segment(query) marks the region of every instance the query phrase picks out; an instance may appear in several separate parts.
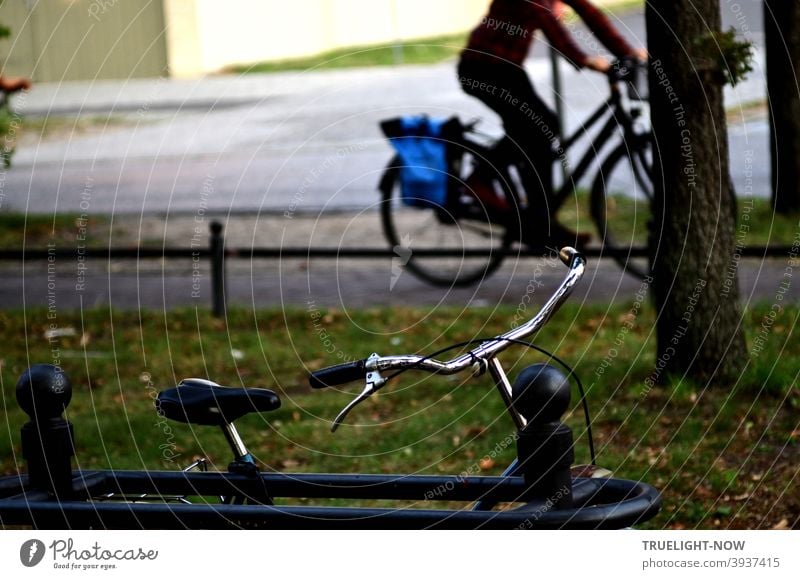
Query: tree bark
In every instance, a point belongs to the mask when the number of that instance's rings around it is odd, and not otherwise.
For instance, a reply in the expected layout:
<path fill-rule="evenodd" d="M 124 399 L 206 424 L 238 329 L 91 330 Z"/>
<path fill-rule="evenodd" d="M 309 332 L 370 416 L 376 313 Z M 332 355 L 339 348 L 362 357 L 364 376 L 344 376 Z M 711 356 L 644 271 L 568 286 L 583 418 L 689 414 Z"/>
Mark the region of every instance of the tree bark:
<path fill-rule="evenodd" d="M 712 380 L 723 388 L 739 376 L 747 357 L 746 344 L 741 330 L 738 297 L 735 201 L 729 171 L 727 130 L 722 91 L 723 78 L 717 64 L 717 54 L 705 52 L 716 43 L 701 42 L 709 34 L 721 29 L 719 0 L 650 0 L 646 5 L 648 48 L 651 55 L 650 78 L 651 117 L 655 139 L 654 162 L 654 220 L 650 243 L 653 272 L 653 294 L 658 314 L 657 329 L 658 353 L 655 367 L 647 383 L 656 383 L 669 375 L 686 376 L 700 382 Z"/>
<path fill-rule="evenodd" d="M 769 108 L 772 188 L 773 206 L 777 212 L 785 214 L 800 211 L 800 89 L 798 82 L 800 75 L 800 3 L 795 0 L 764 0 L 764 23 L 766 54 L 767 90 Z"/>

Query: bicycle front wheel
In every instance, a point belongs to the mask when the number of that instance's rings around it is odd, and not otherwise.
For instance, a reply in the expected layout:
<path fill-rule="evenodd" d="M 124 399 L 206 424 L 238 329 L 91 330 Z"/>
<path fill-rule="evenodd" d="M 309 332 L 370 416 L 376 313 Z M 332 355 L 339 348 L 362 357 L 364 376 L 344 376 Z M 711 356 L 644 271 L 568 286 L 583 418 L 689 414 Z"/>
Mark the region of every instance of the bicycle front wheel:
<path fill-rule="evenodd" d="M 604 249 L 624 270 L 637 277 L 644 278 L 650 274 L 649 258 L 635 255 L 633 249 L 647 248 L 650 242 L 653 220 L 652 139 L 643 135 L 632 148 L 626 142 L 611 152 L 602 164 L 593 184 L 590 197 L 591 213 Z"/>
<path fill-rule="evenodd" d="M 491 210 L 470 194 L 468 187 L 461 187 L 460 198 L 444 206 L 414 207 L 405 202 L 397 176 L 384 189 L 381 211 L 382 223 L 385 235 L 400 264 L 419 278 L 437 286 L 454 287 L 466 286 L 479 282 L 496 270 L 502 263 L 505 249 L 510 245 L 506 225 L 498 222 Z M 427 251 L 445 251 L 447 255 L 428 255 Z"/>

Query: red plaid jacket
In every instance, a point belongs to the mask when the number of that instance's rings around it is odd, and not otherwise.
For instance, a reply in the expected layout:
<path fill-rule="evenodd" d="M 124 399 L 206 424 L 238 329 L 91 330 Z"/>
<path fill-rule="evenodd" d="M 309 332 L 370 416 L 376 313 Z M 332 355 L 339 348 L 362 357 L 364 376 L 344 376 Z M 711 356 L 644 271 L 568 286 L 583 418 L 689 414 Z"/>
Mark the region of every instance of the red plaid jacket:
<path fill-rule="evenodd" d="M 587 56 L 578 46 L 553 12 L 554 0 L 493 0 L 488 13 L 470 35 L 468 45 L 462 53 L 462 58 L 495 61 L 499 59 L 521 65 L 527 56 L 536 30 L 542 30 L 552 46 L 577 68 L 585 66 Z M 607 17 L 587 0 L 563 0 L 573 8 L 597 38 L 617 57 L 631 56 L 634 50 L 613 27 Z"/>

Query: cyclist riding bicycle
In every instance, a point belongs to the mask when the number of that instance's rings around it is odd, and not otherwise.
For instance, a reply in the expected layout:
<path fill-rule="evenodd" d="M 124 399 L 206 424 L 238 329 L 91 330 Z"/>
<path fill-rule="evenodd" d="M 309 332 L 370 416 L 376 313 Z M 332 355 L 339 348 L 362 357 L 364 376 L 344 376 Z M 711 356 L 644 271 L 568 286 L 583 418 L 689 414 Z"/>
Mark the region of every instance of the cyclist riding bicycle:
<path fill-rule="evenodd" d="M 527 243 L 539 247 L 553 242 L 560 247 L 566 245 L 584 246 L 591 236 L 574 232 L 551 219 L 548 201 L 553 192 L 552 169 L 554 159 L 553 144 L 559 138 L 557 118 L 536 92 L 522 65 L 531 47 L 535 30 L 541 30 L 555 49 L 578 69 L 587 68 L 604 73 L 608 72 L 611 63 L 602 56 L 589 56 L 581 50 L 561 23 L 566 4 L 572 7 L 606 48 L 619 58 L 632 57 L 645 60 L 647 54 L 644 49 L 633 49 L 613 27 L 607 17 L 587 0 L 493 0 L 488 12 L 471 34 L 466 48 L 462 51 L 458 68 L 459 81 L 466 93 L 481 100 L 501 117 L 506 133 L 528 160 L 522 164 L 520 177 L 528 198 L 527 221 L 524 225 Z M 475 194 L 481 198 L 479 185 Z"/>

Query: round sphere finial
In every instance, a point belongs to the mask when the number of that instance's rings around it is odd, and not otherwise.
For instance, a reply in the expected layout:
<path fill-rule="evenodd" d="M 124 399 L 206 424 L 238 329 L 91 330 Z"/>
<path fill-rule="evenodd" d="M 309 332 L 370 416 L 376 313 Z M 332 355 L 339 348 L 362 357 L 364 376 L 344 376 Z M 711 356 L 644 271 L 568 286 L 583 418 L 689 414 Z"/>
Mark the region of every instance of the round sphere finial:
<path fill-rule="evenodd" d="M 559 421 L 569 408 L 571 394 L 569 381 L 562 371 L 548 364 L 534 364 L 524 369 L 517 377 L 512 387 L 512 400 L 515 409 L 532 423 L 542 423 Z"/>
<path fill-rule="evenodd" d="M 60 417 L 63 412 L 70 402 L 72 394 L 72 387 L 68 377 L 60 368 L 49 364 L 38 364 L 30 367 L 20 376 L 16 386 L 16 395 L 19 406 L 34 420 L 39 421 Z"/>

